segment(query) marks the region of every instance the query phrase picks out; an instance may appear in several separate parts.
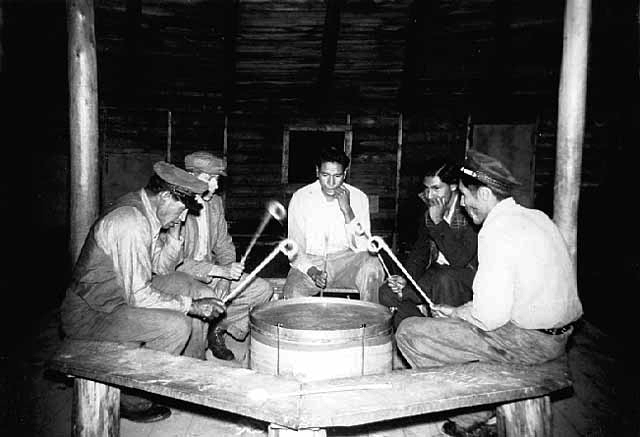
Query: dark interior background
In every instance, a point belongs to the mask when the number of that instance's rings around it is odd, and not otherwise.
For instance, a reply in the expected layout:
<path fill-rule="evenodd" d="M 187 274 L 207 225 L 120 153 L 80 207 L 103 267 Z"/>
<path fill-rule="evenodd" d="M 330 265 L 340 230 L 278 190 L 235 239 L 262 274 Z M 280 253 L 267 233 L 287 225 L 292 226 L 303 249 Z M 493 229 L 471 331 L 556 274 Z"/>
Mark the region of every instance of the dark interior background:
<path fill-rule="evenodd" d="M 263 214 L 266 200 L 275 199 L 287 204 L 292 188 L 281 183 L 283 128 L 294 124 L 350 124 L 353 131 L 351 182 L 376 200 L 377 209 L 372 215 L 373 232 L 395 243 L 402 260 L 412 241 L 420 206 L 416 198 L 424 160 L 439 154 L 463 157 L 470 123 L 536 123 L 535 206 L 552 216 L 558 93 L 565 2 L 554 0 L 301 0 L 291 1 L 213 0 L 191 1 L 103 0 L 95 2 L 95 34 L 97 51 L 102 204 L 147 182 L 153 162 L 166 157 L 169 112 L 172 120 L 172 161 L 178 165 L 187 152 L 203 149 L 228 155 L 229 174 L 224 191 L 230 228 L 241 255 Z M 5 204 L 6 253 L 16 264 L 6 271 L 2 286 L 18 299 L 8 306 L 12 312 L 25 308 L 36 316 L 58 305 L 69 277 L 69 143 L 66 6 L 63 0 L 4 0 L 0 3 L 2 128 L 0 134 L 8 183 L 4 184 Z M 593 0 L 587 103 L 578 224 L 578 279 L 587 318 L 609 332 L 633 331 L 631 302 L 640 284 L 640 260 L 635 209 L 639 130 L 638 1 Z M 270 223 L 248 266 L 255 266 L 286 231 L 277 223 Z M 402 154 L 397 222 L 395 195 L 399 121 L 402 114 Z M 285 275 L 286 263 L 279 258 L 264 271 L 264 276 Z M 311 134 L 296 134 L 310 152 L 318 145 Z"/>

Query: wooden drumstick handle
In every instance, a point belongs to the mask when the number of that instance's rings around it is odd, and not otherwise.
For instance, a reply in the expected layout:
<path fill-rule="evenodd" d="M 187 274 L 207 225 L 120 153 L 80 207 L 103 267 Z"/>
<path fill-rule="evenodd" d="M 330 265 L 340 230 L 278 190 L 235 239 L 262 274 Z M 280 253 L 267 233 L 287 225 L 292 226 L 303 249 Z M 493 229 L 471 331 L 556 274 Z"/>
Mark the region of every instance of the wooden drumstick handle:
<path fill-rule="evenodd" d="M 421 295 L 428 305 L 432 308 L 434 305 L 433 303 L 408 272 L 393 253 L 392 251 L 380 236 L 372 236 L 369 240 L 369 250 L 375 252 L 379 252 L 380 249 L 384 249 L 406 277 L 411 283 L 414 287 Z"/>
<path fill-rule="evenodd" d="M 286 239 L 281 241 L 267 257 L 249 274 L 245 278 L 234 290 L 222 299 L 222 303 L 226 303 L 238 295 L 255 277 L 279 252 L 281 252 L 290 258 L 290 257 L 294 256 L 298 249 L 297 245 L 292 239 Z"/>

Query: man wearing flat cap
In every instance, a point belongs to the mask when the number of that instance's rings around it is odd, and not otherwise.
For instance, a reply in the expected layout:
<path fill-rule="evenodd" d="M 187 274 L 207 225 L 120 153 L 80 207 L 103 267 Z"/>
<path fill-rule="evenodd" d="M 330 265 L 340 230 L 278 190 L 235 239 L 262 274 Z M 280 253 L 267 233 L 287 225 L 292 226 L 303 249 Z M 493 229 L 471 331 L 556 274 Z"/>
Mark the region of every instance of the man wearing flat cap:
<path fill-rule="evenodd" d="M 183 262 L 177 267 L 177 271 L 186 272 L 209 285 L 210 295 L 221 299 L 234 290 L 237 285 L 245 278 L 244 265 L 236 261 L 236 249 L 228 230 L 222 198 L 216 194 L 219 176 L 226 176 L 227 161 L 204 150 L 185 155 L 185 169 L 208 186 L 208 191 L 203 195 L 197 195 L 196 199 L 202 207 L 198 212 L 188 214 L 182 233 L 184 240 Z M 254 306 L 269 301 L 272 295 L 272 289 L 266 280 L 256 277 L 243 291 L 230 301 L 225 315 L 208 333 L 208 346 L 214 357 L 224 360 L 234 360 L 233 352 L 226 347 L 225 333 L 240 341 L 245 339 L 249 331 L 249 312 Z"/>
<path fill-rule="evenodd" d="M 473 282 L 473 300 L 459 307 L 436 305 L 433 309 L 436 318 L 408 318 L 401 323 L 397 332 L 397 346 L 412 367 L 427 367 L 476 361 L 528 364 L 537 364 L 558 358 L 565 353 L 565 346 L 575 323 L 582 315 L 582 306 L 578 296 L 575 271 L 564 239 L 556 225 L 542 211 L 526 208 L 516 203 L 511 194 L 518 182 L 501 162 L 493 157 L 471 149 L 462 168 L 459 186 L 468 214 L 477 225 L 482 225 L 478 235 L 478 269 Z M 467 420 L 455 419 L 462 428 L 474 425 Z"/>
<path fill-rule="evenodd" d="M 154 172 L 145 188 L 122 196 L 104 211 L 91 227 L 73 271 L 71 281 L 61 308 L 62 327 L 65 335 L 71 338 L 100 341 L 137 343 L 144 347 L 177 355 L 204 356 L 204 335 L 208 322 L 224 313 L 226 307 L 219 299 L 207 297 L 208 288 L 188 275 L 174 272 L 175 259 L 182 247 L 182 242 L 177 232 L 189 209 L 198 209 L 195 196 L 207 190 L 207 185 L 186 171 L 165 162 L 156 162 L 153 167 Z M 123 394 L 121 398 L 121 414 L 127 419 L 143 422 L 160 420 L 169 416 L 171 412 L 168 408 L 148 400 Z M 167 233 L 166 238 L 159 238 L 161 233 Z"/>

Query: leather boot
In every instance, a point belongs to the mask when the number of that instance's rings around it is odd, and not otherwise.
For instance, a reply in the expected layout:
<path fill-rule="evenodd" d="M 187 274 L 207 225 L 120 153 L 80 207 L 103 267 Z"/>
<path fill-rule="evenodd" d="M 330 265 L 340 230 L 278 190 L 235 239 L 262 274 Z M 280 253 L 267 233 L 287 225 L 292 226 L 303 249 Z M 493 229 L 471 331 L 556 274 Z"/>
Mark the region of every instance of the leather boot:
<path fill-rule="evenodd" d="M 171 410 L 167 407 L 156 403 L 150 400 L 137 396 L 123 392 L 121 393 L 120 406 L 120 416 L 133 422 L 146 423 L 154 422 L 166 419 L 171 416 Z"/>
<path fill-rule="evenodd" d="M 235 359 L 233 352 L 226 347 L 224 337 L 225 331 L 216 327 L 216 328 L 209 330 L 208 337 L 208 347 L 211 351 L 214 357 L 222 360 L 229 361 Z"/>

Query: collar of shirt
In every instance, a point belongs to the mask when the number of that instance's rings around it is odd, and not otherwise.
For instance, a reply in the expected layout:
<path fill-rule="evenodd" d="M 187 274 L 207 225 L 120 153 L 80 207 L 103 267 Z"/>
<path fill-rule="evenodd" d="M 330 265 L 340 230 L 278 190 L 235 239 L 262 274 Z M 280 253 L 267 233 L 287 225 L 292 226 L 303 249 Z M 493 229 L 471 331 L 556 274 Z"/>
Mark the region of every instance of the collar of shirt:
<path fill-rule="evenodd" d="M 508 197 L 499 202 L 488 214 L 483 224 L 483 226 L 490 224 L 492 220 L 493 220 L 497 217 L 503 212 L 507 211 L 517 206 L 517 204 L 513 198 L 514 197 Z"/>
<path fill-rule="evenodd" d="M 140 194 L 143 206 L 144 206 L 144 214 L 149 222 L 151 229 L 153 240 L 154 241 L 156 240 L 160 232 L 161 228 L 161 224 L 157 217 L 156 212 L 152 206 L 150 201 L 146 193 L 145 189 L 141 189 Z"/>
<path fill-rule="evenodd" d="M 455 213 L 457 204 L 459 200 L 458 192 L 454 192 L 452 196 L 454 196 L 449 208 L 443 217 L 447 224 L 451 225 L 451 221 L 454 214 Z"/>
<path fill-rule="evenodd" d="M 308 254 L 319 255 L 341 251 L 350 248 L 349 244 L 343 216 L 339 209 L 337 200 L 333 199 L 329 200 L 323 193 L 319 181 L 316 181 L 309 185 L 306 191 L 307 198 L 309 203 L 307 205 L 309 214 L 305 231 L 306 235 L 306 250 Z M 344 187 L 351 190 L 351 186 L 345 183 Z"/>

